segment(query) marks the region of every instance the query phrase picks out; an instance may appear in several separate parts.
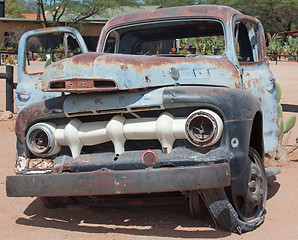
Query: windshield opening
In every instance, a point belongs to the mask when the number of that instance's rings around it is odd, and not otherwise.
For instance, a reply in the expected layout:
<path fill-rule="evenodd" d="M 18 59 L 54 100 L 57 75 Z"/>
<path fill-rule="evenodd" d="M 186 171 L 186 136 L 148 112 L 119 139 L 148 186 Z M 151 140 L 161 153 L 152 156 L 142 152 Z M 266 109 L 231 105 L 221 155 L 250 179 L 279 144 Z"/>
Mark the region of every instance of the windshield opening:
<path fill-rule="evenodd" d="M 139 55 L 155 55 L 178 56 L 185 56 L 190 54 L 205 55 L 217 55 L 222 54 L 225 50 L 225 41 L 223 27 L 219 21 L 211 20 L 187 20 L 181 21 L 161 22 L 141 24 L 131 26 L 127 26 L 115 29 L 109 33 L 105 43 L 104 52 L 110 53 L 134 54 Z"/>

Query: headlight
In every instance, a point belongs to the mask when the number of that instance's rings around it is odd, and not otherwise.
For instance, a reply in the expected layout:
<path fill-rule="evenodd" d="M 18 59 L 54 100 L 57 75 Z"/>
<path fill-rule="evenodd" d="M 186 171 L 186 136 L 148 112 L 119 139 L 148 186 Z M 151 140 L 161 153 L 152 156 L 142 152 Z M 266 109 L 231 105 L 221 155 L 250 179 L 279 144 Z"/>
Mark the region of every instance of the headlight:
<path fill-rule="evenodd" d="M 26 137 L 26 143 L 29 150 L 35 155 L 41 157 L 45 157 L 53 155 L 59 152 L 60 148 L 57 144 L 55 140 L 54 133 L 55 129 L 52 125 L 45 123 L 38 123 L 34 125 L 28 130 Z"/>
<path fill-rule="evenodd" d="M 200 147 L 205 147 L 210 146 L 216 143 L 220 138 L 222 134 L 223 128 L 223 123 L 221 118 L 214 112 L 210 110 L 205 109 L 201 109 L 194 112 L 189 115 L 186 121 L 185 131 L 187 139 L 194 145 Z"/>

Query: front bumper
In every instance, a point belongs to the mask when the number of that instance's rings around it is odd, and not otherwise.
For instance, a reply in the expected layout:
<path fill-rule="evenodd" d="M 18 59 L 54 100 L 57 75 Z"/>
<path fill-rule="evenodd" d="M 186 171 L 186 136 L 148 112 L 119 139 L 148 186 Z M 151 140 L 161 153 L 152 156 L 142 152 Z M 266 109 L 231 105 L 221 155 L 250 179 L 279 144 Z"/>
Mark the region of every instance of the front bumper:
<path fill-rule="evenodd" d="M 25 175 L 6 176 L 6 191 L 8 197 L 25 197 L 36 196 L 40 197 L 61 196 L 77 196 L 100 195 L 132 194 L 143 193 L 181 191 L 215 188 L 229 186 L 231 181 L 231 176 L 229 163 L 212 164 L 183 167 L 161 168 L 155 169 L 151 168 L 147 169 L 129 170 L 124 171 L 103 169 L 89 172 L 71 173 L 60 173 Z"/>

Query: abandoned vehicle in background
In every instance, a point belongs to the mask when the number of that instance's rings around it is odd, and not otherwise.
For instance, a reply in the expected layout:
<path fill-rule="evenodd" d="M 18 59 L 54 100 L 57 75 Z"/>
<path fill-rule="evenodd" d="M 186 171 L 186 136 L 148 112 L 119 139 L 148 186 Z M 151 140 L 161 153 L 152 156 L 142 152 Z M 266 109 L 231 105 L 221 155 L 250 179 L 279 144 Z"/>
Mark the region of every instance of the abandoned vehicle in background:
<path fill-rule="evenodd" d="M 264 222 L 267 187 L 266 173 L 264 166 L 264 153 L 276 151 L 278 127 L 275 80 L 269 68 L 266 56 L 264 34 L 261 23 L 254 17 L 244 15 L 236 10 L 223 6 L 201 5 L 194 6 L 167 8 L 116 16 L 107 22 L 101 33 L 96 52 L 88 52 L 83 39 L 76 29 L 66 27 L 48 28 L 30 31 L 22 36 L 19 46 L 19 79 L 16 92 L 18 114 L 16 122 L 17 148 L 16 175 L 7 177 L 7 195 L 11 197 L 39 197 L 47 208 L 57 207 L 62 197 L 73 197 L 90 204 L 113 200 L 115 196 L 153 198 L 161 193 L 168 193 L 188 199 L 191 212 L 194 217 L 200 216 L 202 204 L 206 204 L 213 217 L 223 229 L 240 233 L 253 230 Z M 25 60 L 29 39 L 44 34 L 54 35 L 62 32 L 64 37 L 65 59 L 54 62 L 39 73 L 31 74 Z M 68 58 L 67 47 L 75 41 L 82 54 Z"/>

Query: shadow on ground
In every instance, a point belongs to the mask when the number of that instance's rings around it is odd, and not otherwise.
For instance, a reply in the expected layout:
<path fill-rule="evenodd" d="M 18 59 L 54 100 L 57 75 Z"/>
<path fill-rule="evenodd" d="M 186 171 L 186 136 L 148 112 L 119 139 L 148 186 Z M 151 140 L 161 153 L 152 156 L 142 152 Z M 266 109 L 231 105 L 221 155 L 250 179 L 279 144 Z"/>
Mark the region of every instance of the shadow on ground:
<path fill-rule="evenodd" d="M 278 191 L 280 188 L 280 184 L 278 182 L 274 181 L 272 182 L 270 182 L 268 188 L 267 200 L 268 200 L 275 196 Z"/>
<path fill-rule="evenodd" d="M 211 217 L 207 216 L 203 219 L 196 220 L 192 219 L 187 204 L 183 205 L 164 206 L 136 207 L 129 206 L 127 207 L 93 207 L 80 204 L 67 204 L 65 207 L 56 209 L 45 209 L 39 199 L 35 199 L 24 211 L 25 216 L 17 219 L 16 223 L 22 225 L 46 228 L 60 229 L 70 231 L 90 233 L 112 233 L 155 237 L 169 237 L 186 239 L 189 238 L 200 238 L 209 239 L 225 237 L 231 235 L 231 233 L 223 231 L 215 226 Z M 268 199 L 272 198 L 278 191 L 280 187 L 279 182 L 273 182 L 269 184 Z"/>
<path fill-rule="evenodd" d="M 145 207 L 92 207 L 79 204 L 67 204 L 65 207 L 56 209 L 45 209 L 39 199 L 35 199 L 27 208 L 23 213 L 27 216 L 16 219 L 16 224 L 45 228 L 64 229 L 62 230 L 92 233 L 113 233 L 155 237 L 153 236 L 164 237 L 187 238 L 220 238 L 231 235 L 229 233 L 215 228 L 214 224 L 211 218 L 207 216 L 206 220 L 195 220 L 191 218 L 187 204 L 183 205 Z"/>

